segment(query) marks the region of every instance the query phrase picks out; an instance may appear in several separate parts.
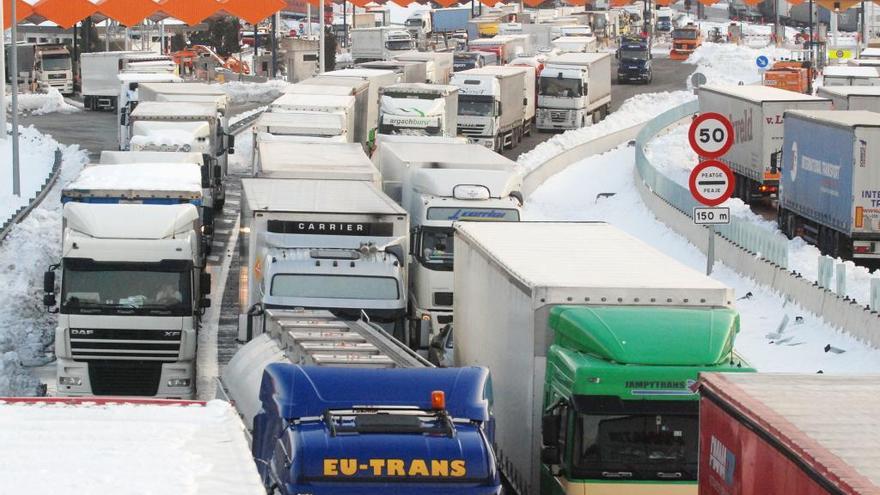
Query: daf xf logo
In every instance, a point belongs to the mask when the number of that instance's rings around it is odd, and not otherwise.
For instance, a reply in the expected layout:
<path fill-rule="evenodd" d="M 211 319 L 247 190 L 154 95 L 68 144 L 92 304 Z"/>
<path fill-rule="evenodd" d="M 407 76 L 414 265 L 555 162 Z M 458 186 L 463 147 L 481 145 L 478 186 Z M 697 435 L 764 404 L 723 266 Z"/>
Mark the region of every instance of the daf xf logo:
<path fill-rule="evenodd" d="M 70 333 L 74 336 L 87 336 L 94 335 L 95 331 L 96 330 L 78 329 L 72 329 Z"/>
<path fill-rule="evenodd" d="M 164 331 L 163 336 L 168 337 L 179 337 L 181 333 L 180 331 Z"/>

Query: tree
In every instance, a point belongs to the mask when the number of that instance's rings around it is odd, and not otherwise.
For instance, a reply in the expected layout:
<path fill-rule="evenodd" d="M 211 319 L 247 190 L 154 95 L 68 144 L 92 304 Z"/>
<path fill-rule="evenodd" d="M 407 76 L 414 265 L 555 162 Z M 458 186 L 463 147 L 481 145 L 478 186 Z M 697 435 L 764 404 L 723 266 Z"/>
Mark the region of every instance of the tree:
<path fill-rule="evenodd" d="M 330 71 L 335 70 L 336 60 L 336 56 L 337 40 L 336 36 L 333 32 L 331 27 L 325 25 L 325 41 L 324 45 L 325 51 L 325 58 L 324 71 Z"/>
<path fill-rule="evenodd" d="M 222 57 L 227 57 L 232 54 L 240 51 L 239 38 L 240 24 L 238 19 L 233 17 L 221 17 L 208 22 L 208 26 L 207 30 L 191 34 L 190 39 L 194 44 L 201 44 L 209 46 Z"/>
<path fill-rule="evenodd" d="M 170 40 L 170 48 L 172 52 L 183 50 L 186 46 L 186 41 L 185 37 L 182 33 L 178 32 L 173 35 Z"/>

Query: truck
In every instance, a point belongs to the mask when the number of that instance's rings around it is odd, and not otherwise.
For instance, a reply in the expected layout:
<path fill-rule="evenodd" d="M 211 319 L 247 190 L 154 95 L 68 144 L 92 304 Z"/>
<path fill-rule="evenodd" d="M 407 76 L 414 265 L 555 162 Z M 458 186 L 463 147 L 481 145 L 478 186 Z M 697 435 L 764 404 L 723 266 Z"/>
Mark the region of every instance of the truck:
<path fill-rule="evenodd" d="M 506 222 L 461 222 L 455 224 L 454 362 L 456 366 L 487 366 L 492 372 L 496 419 L 496 452 L 502 473 L 518 494 L 606 493 L 695 494 L 697 481 L 698 394 L 691 388 L 702 371 L 749 371 L 732 349 L 740 326 L 732 289 L 680 263 L 606 223 Z"/>
<path fill-rule="evenodd" d="M 171 58 L 153 53 L 138 51 L 109 51 L 103 52 L 82 53 L 80 57 L 80 67 L 83 102 L 86 109 L 96 111 L 116 111 L 120 92 L 118 73 L 154 73 L 170 75 L 176 75 L 176 68 Z"/>
<path fill-rule="evenodd" d="M 828 87 L 820 87 L 817 91 L 817 96 L 832 100 L 832 108 L 836 110 L 865 110 L 873 112 L 880 112 L 880 87 L 876 86 L 832 86 Z"/>
<path fill-rule="evenodd" d="M 537 94 L 536 87 L 537 80 L 535 67 L 527 65 L 511 65 L 502 66 L 494 65 L 485 67 L 481 70 L 486 73 L 494 74 L 498 77 L 505 77 L 511 74 L 520 74 L 524 77 L 523 124 L 520 134 L 520 140 L 523 135 L 530 136 L 532 131 L 536 113 L 536 98 Z"/>
<path fill-rule="evenodd" d="M 601 121 L 609 113 L 611 100 L 611 55 L 607 53 L 567 53 L 548 57 L 538 79 L 538 103 L 536 126 L 539 130 L 575 129 L 586 126 L 589 117 L 594 125 Z"/>
<path fill-rule="evenodd" d="M 41 88 L 50 88 L 58 90 L 62 95 L 69 95 L 74 93 L 71 53 L 65 44 L 49 44 L 17 43 L 13 45 L 6 45 L 6 60 L 11 61 L 10 53 L 14 48 L 17 52 L 17 68 L 7 65 L 7 81 L 11 82 L 11 76 L 17 69 L 18 81 L 35 90 Z"/>
<path fill-rule="evenodd" d="M 443 144 L 426 141 L 421 143 L 382 142 L 371 157 L 381 173 L 384 192 L 404 207 L 410 216 L 412 241 L 410 270 L 409 307 L 410 324 L 405 342 L 412 348 L 428 354 L 431 341 L 444 339 L 443 330 L 452 323 L 453 281 L 453 223 L 459 221 L 519 221 L 523 201 L 522 188 L 523 172 L 516 163 L 479 145 L 471 144 Z M 442 363 L 443 355 L 435 351 L 434 364 Z"/>
<path fill-rule="evenodd" d="M 4 444 L 16 453 L 4 461 L 4 475 L 0 483 L 0 491 L 6 492 L 47 490 L 104 493 L 127 491 L 135 479 L 139 490 L 151 493 L 260 493 L 263 489 L 255 464 L 251 460 L 249 443 L 243 423 L 229 403 L 218 400 L 208 402 L 114 397 L 1 397 L 0 412 L 4 426 Z M 58 477 L 41 476 L 47 436 L 53 439 L 53 453 L 67 460 L 53 468 Z M 132 463 L 131 447 L 137 445 L 139 460 Z M 96 465 L 107 471 L 96 477 Z"/>
<path fill-rule="evenodd" d="M 373 60 L 391 60 L 395 55 L 416 49 L 416 42 L 408 31 L 402 27 L 384 26 L 371 28 L 359 28 L 350 30 L 351 44 L 351 54 L 354 62 L 358 63 Z"/>
<path fill-rule="evenodd" d="M 348 96 L 321 94 L 292 94 L 288 93 L 281 96 L 269 105 L 268 113 L 305 114 L 320 113 L 333 115 L 336 120 L 341 116 L 343 120 L 344 135 L 355 136 L 355 120 L 356 100 L 355 96 Z"/>
<path fill-rule="evenodd" d="M 700 113 L 717 112 L 729 118 L 734 130 L 734 142 L 730 150 L 719 159 L 730 167 L 736 177 L 733 196 L 749 203 L 777 195 L 782 171 L 780 156 L 782 152 L 784 113 L 789 110 L 801 109 L 808 110 L 822 110 L 831 108 L 831 100 L 765 86 L 705 85 L 697 89 Z"/>
<path fill-rule="evenodd" d="M 427 83 L 427 62 L 421 61 L 405 61 L 393 59 L 394 60 L 387 60 L 358 63 L 357 68 L 369 69 L 390 70 L 398 74 L 398 80 L 403 83 Z"/>
<path fill-rule="evenodd" d="M 355 180 L 369 182 L 381 187 L 381 175 L 359 145 L 354 143 L 306 143 L 279 141 L 269 141 L 258 144 L 259 154 L 253 165 L 253 176 L 258 177 L 285 179 Z"/>
<path fill-rule="evenodd" d="M 673 30 L 671 35 L 672 39 L 672 46 L 669 57 L 672 60 L 686 60 L 702 43 L 702 33 L 699 27 L 691 22 L 683 26 L 678 27 Z"/>
<path fill-rule="evenodd" d="M 490 66 L 454 73 L 451 84 L 459 87 L 459 102 L 458 133 L 467 137 L 470 141 L 499 152 L 505 148 L 514 148 L 522 138 L 526 101 L 524 97 L 525 87 L 525 70 L 516 73 L 511 71 L 503 75 L 498 75 L 494 72 L 487 72 Z"/>
<path fill-rule="evenodd" d="M 426 46 L 428 41 L 433 34 L 432 17 L 432 11 L 429 9 L 414 12 L 408 16 L 404 23 L 404 25 L 409 32 L 411 36 L 418 46 Z"/>
<path fill-rule="evenodd" d="M 370 91 L 371 85 L 369 80 L 346 77 L 336 77 L 320 75 L 286 87 L 282 93 L 287 94 L 318 95 L 352 96 L 355 98 L 354 127 L 351 129 L 352 133 L 351 142 L 367 143 L 369 139 L 369 132 L 375 124 L 371 123 L 370 118 L 372 114 L 370 110 L 372 100 Z M 378 108 L 378 95 L 376 95 L 376 105 Z"/>
<path fill-rule="evenodd" d="M 395 55 L 394 59 L 400 61 L 408 61 L 425 62 L 426 66 L 426 82 L 430 84 L 448 84 L 453 70 L 453 52 L 431 52 L 411 52 Z"/>
<path fill-rule="evenodd" d="M 212 182 L 212 204 L 216 211 L 223 208 L 226 197 L 225 180 L 229 155 L 234 153 L 234 136 L 226 132 L 223 123 L 225 118 L 218 113 L 216 103 L 170 102 L 144 102 L 137 105 L 129 117 L 129 121 L 131 136 L 129 145 L 130 151 L 189 152 L 201 153 L 206 163 L 210 162 Z"/>
<path fill-rule="evenodd" d="M 409 244 L 409 226 L 406 212 L 372 183 L 365 181 L 255 178 L 242 180 L 241 236 L 240 245 L 241 252 L 239 340 L 246 342 L 253 338 L 253 329 L 260 324 L 260 311 L 267 308 L 288 308 L 327 309 L 342 317 L 359 317 L 363 312 L 373 321 L 391 329 L 395 336 L 402 335 L 407 306 L 407 252 Z"/>
<path fill-rule="evenodd" d="M 395 71 L 371 69 L 341 69 L 343 70 L 328 71 L 314 78 L 319 84 L 345 84 L 347 79 L 361 82 L 347 83 L 352 85 L 361 84 L 365 81 L 369 84 L 367 97 L 365 117 L 366 123 L 365 143 L 372 147 L 378 126 L 379 102 L 379 88 L 400 82 L 400 76 Z M 337 82 L 337 78 L 342 79 Z"/>
<path fill-rule="evenodd" d="M 656 10 L 656 20 L 655 29 L 658 31 L 667 33 L 672 31 L 673 27 L 672 20 L 674 15 L 674 11 L 668 7 L 662 7 Z"/>
<path fill-rule="evenodd" d="M 148 396 L 162 398 L 192 398 L 195 392 L 195 357 L 201 316 L 210 305 L 210 275 L 204 272 L 200 221 L 197 207 L 192 204 L 97 204 L 69 202 L 64 205 L 61 259 L 44 273 L 44 303 L 50 311 L 58 313 L 55 343 L 58 394 L 64 396 Z M 56 291 L 55 274 L 60 269 L 61 275 L 60 294 Z"/>
<path fill-rule="evenodd" d="M 634 81 L 639 81 L 649 84 L 652 82 L 652 61 L 651 44 L 650 40 L 640 37 L 622 37 L 620 41 L 616 56 L 618 60 L 617 77 L 617 82 L 620 83 Z"/>
<path fill-rule="evenodd" d="M 593 53 L 597 52 L 597 39 L 593 36 L 564 36 L 554 39 L 551 43 L 554 50 L 557 54 L 574 53 Z"/>
<path fill-rule="evenodd" d="M 784 139 L 781 149 L 781 178 L 777 218 L 779 229 L 789 237 L 799 236 L 818 247 L 824 255 L 865 262 L 880 260 L 880 199 L 876 196 L 880 177 L 870 166 L 876 159 L 878 151 L 876 139 L 880 136 L 880 114 L 861 110 L 828 110 L 798 111 L 785 111 Z"/>
<path fill-rule="evenodd" d="M 128 150 L 131 135 L 130 122 L 130 115 L 139 102 L 139 87 L 141 83 L 153 82 L 178 83 L 183 81 L 180 77 L 174 74 L 156 73 L 119 73 L 117 77 L 118 81 L 118 95 L 116 109 L 117 113 L 119 150 Z"/>
<path fill-rule="evenodd" d="M 455 52 L 453 62 L 453 72 L 459 72 L 470 69 L 479 68 L 489 65 L 498 65 L 498 59 L 497 54 L 493 52 L 472 51 L 466 52 Z"/>
<path fill-rule="evenodd" d="M 449 85 L 419 84 L 400 83 L 380 88 L 379 134 L 400 134 L 455 137 L 457 134 L 458 112 L 458 87 Z"/>
<path fill-rule="evenodd" d="M 823 86 L 880 86 L 880 72 L 877 67 L 863 66 L 853 66 L 834 65 L 823 68 Z"/>
<path fill-rule="evenodd" d="M 471 17 L 472 13 L 471 9 L 467 7 L 463 8 L 454 7 L 452 8 L 440 8 L 432 10 L 432 28 L 435 33 L 452 33 L 463 32 L 467 30 L 467 24 Z"/>
<path fill-rule="evenodd" d="M 487 52 L 495 54 L 500 65 L 506 64 L 518 56 L 529 54 L 523 38 L 511 35 L 499 35 L 491 38 L 481 38 L 468 41 L 468 51 L 474 51 Z"/>
<path fill-rule="evenodd" d="M 267 492 L 289 495 L 304 493 L 436 493 L 470 495 L 498 495 L 502 490 L 492 448 L 494 425 L 491 409 L 491 383 L 486 368 L 437 369 L 375 325 L 365 320 L 342 320 L 325 311 L 266 310 L 264 332 L 237 352 L 222 374 L 222 380 L 247 424 L 252 425 L 252 452 Z"/>
<path fill-rule="evenodd" d="M 700 478 L 699 495 L 756 495 L 766 493 L 828 494 L 871 493 L 877 491 L 880 483 L 874 470 L 875 463 L 859 452 L 870 452 L 878 440 L 876 415 L 878 384 L 872 376 L 833 376 L 822 374 L 763 373 L 757 374 L 704 373 L 700 377 Z"/>
<path fill-rule="evenodd" d="M 253 125 L 254 147 L 254 153 L 261 142 L 272 141 L 319 142 L 348 143 L 352 142 L 353 132 L 347 128 L 348 123 L 345 114 L 338 112 L 297 112 L 293 113 L 275 112 L 263 112 Z"/>

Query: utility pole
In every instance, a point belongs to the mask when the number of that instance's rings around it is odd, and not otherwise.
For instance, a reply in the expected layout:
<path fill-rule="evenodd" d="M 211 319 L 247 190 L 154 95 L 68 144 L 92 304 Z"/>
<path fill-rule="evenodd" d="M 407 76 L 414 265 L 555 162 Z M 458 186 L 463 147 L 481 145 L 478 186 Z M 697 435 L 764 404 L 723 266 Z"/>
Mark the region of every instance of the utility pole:
<path fill-rule="evenodd" d="M 277 19 L 278 13 L 273 14 L 271 22 L 271 35 L 270 39 L 271 47 L 271 74 L 270 79 L 274 79 L 277 74 L 277 25 L 278 27 Z"/>
<path fill-rule="evenodd" d="M 813 0 L 809 0 L 809 41 L 810 59 L 812 70 L 816 71 L 818 68 L 816 64 L 816 58 L 814 52 L 814 38 L 813 19 L 814 7 Z"/>
<path fill-rule="evenodd" d="M 7 135 L 6 130 L 7 123 L 6 112 L 6 91 L 5 76 L 6 72 L 5 61 L 5 53 L 0 59 L 0 139 L 5 140 Z M 4 26 L 4 9 L 3 2 L 0 2 L 0 26 Z M 17 46 L 14 39 L 11 46 L 14 51 Z"/>
<path fill-rule="evenodd" d="M 17 49 L 17 30 L 16 1 L 10 2 L 10 16 L 12 48 L 10 58 L 10 63 L 12 67 L 11 90 L 12 91 L 11 102 L 12 138 L 12 169 L 13 195 L 21 197 L 20 184 L 19 155 L 18 110 L 18 79 L 19 75 Z"/>
<path fill-rule="evenodd" d="M 325 72 L 325 39 L 326 35 L 325 30 L 325 0 L 319 0 L 319 27 L 320 31 L 319 44 L 319 73 Z"/>

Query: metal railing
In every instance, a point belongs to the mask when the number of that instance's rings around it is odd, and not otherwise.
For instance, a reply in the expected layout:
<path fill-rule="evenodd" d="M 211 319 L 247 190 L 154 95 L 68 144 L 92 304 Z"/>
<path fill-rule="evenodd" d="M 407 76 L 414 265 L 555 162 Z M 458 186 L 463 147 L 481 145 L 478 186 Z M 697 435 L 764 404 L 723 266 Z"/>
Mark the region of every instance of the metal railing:
<path fill-rule="evenodd" d="M 667 177 L 652 164 L 645 154 L 645 148 L 652 139 L 668 127 L 699 112 L 698 101 L 692 101 L 664 112 L 646 124 L 636 138 L 636 167 L 643 182 L 653 193 L 687 216 L 692 217 L 694 207 L 701 206 L 692 196 L 687 188 Z M 782 268 L 788 268 L 788 238 L 777 232 L 772 232 L 745 219 L 731 217 L 729 224 L 716 226 L 716 232 L 734 244 Z"/>

